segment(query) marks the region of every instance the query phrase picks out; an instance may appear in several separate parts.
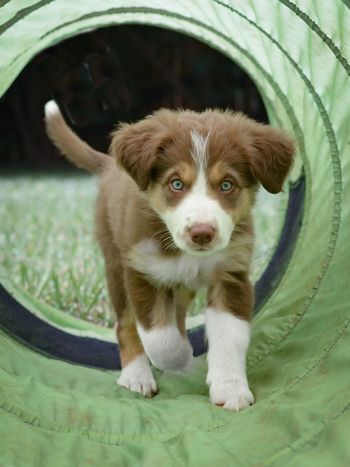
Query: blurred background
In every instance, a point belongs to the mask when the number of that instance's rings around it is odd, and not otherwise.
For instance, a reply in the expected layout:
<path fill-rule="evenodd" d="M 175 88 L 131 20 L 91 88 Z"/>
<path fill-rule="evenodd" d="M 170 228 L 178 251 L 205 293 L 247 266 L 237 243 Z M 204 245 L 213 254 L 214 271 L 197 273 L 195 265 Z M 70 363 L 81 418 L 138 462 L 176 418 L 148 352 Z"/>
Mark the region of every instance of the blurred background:
<path fill-rule="evenodd" d="M 133 122 L 161 107 L 174 108 L 188 108 L 199 111 L 209 107 L 229 108 L 242 111 L 260 121 L 267 121 L 265 109 L 254 83 L 240 68 L 219 52 L 194 39 L 176 32 L 153 27 L 132 25 L 106 28 L 77 36 L 39 54 L 23 71 L 0 101 L 0 167 L 17 167 L 20 161 L 21 168 L 40 169 L 68 166 L 64 160 L 53 155 L 53 148 L 45 134 L 43 124 L 43 106 L 49 99 L 55 98 L 75 130 L 91 144 L 99 150 L 107 151 L 111 129 L 119 121 Z"/>
<path fill-rule="evenodd" d="M 0 274 L 14 288 L 18 288 L 33 299 L 78 317 L 106 326 L 112 326 L 115 319 L 108 300 L 102 257 L 94 239 L 93 215 L 96 192 L 96 181 L 94 177 L 76 169 L 58 154 L 45 133 L 43 118 L 44 105 L 49 99 L 55 98 L 68 122 L 79 135 L 98 150 L 107 151 L 111 131 L 118 121 L 134 122 L 160 107 L 175 108 L 188 108 L 199 111 L 211 107 L 238 110 L 259 121 L 267 122 L 267 115 L 259 93 L 253 82 L 237 65 L 220 53 L 190 37 L 171 31 L 153 27 L 130 25 L 101 29 L 69 39 L 41 53 L 29 63 L 0 101 Z M 255 214 L 257 238 L 252 275 L 253 281 L 258 278 L 269 260 L 279 234 L 284 203 L 283 197 L 270 195 L 262 190 L 259 194 Z M 190 313 L 199 314 L 204 304 L 204 294 L 199 294 Z"/>

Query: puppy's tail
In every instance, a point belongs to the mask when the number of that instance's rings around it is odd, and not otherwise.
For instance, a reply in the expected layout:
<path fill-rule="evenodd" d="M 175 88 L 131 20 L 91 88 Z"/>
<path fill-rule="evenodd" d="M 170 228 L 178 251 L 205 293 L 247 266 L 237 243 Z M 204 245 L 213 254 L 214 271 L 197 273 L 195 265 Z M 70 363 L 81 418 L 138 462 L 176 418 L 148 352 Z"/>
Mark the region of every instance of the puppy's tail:
<path fill-rule="evenodd" d="M 93 173 L 101 173 L 104 168 L 110 163 L 111 159 L 108 155 L 97 151 L 90 147 L 87 143 L 82 140 L 68 127 L 55 101 L 51 100 L 45 104 L 45 114 L 46 132 L 55 145 L 60 151 L 65 156 L 78 167 Z"/>

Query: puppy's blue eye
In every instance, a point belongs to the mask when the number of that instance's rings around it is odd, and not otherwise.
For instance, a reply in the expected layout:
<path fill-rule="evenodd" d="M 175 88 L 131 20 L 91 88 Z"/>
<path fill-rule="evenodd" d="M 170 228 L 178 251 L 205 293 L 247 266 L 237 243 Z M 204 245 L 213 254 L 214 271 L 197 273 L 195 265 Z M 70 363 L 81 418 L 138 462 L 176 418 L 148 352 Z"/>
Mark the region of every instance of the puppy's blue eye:
<path fill-rule="evenodd" d="M 183 190 L 184 186 L 184 183 L 179 179 L 173 179 L 170 184 L 172 188 L 176 191 L 180 191 Z"/>
<path fill-rule="evenodd" d="M 228 192 L 228 191 L 232 190 L 233 186 L 234 186 L 232 182 L 228 180 L 223 180 L 220 186 L 220 191 L 224 192 Z"/>

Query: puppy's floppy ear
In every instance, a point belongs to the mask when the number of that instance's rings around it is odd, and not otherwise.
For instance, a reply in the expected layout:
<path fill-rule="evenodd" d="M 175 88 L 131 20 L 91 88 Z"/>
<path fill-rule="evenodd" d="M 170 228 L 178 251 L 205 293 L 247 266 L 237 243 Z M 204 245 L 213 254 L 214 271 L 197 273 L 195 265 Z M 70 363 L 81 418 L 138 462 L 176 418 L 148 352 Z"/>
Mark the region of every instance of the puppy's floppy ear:
<path fill-rule="evenodd" d="M 134 124 L 121 124 L 118 128 L 112 135 L 112 141 L 110 147 L 110 154 L 115 157 L 117 162 L 133 179 L 142 191 L 146 190 L 150 181 L 152 168 L 156 160 L 157 156 L 163 149 L 167 136 L 164 127 L 153 116 Z"/>
<path fill-rule="evenodd" d="M 292 139 L 282 130 L 277 129 L 261 124 L 255 124 L 252 128 L 252 138 L 249 151 L 248 151 L 250 167 L 253 177 L 261 183 L 268 192 L 277 193 L 281 191 L 284 182 L 293 163 L 294 149 L 294 144 Z"/>

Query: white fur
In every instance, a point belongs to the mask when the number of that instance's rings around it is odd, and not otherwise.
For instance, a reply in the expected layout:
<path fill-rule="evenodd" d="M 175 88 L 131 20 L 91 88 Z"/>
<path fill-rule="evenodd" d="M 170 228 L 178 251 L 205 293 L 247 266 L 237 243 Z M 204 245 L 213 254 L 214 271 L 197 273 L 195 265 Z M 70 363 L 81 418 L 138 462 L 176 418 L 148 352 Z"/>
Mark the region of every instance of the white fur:
<path fill-rule="evenodd" d="M 210 387 L 210 398 L 213 404 L 220 405 L 229 410 L 236 411 L 240 410 L 254 403 L 254 398 L 249 388 L 246 373 L 246 353 L 249 345 L 250 333 L 250 324 L 228 312 L 208 307 L 205 312 L 206 324 L 206 331 L 208 338 L 209 349 L 208 352 L 208 369 L 207 382 Z"/>
<path fill-rule="evenodd" d="M 122 369 L 121 374 L 117 382 L 121 386 L 126 388 L 132 391 L 140 393 L 147 397 L 151 397 L 155 393 L 157 392 L 157 386 L 153 376 L 149 362 L 145 354 L 142 354 L 137 357 Z"/>
<path fill-rule="evenodd" d="M 45 115 L 47 119 L 49 119 L 56 116 L 61 116 L 60 111 L 55 101 L 53 100 L 49 100 L 45 105 Z"/>
<path fill-rule="evenodd" d="M 176 245 L 182 250 L 189 254 L 196 255 L 205 256 L 226 248 L 229 243 L 234 227 L 234 223 L 230 215 L 224 210 L 219 202 L 208 195 L 208 190 L 206 172 L 207 143 L 208 139 L 194 132 L 192 134 L 193 147 L 192 156 L 196 162 L 197 170 L 197 178 L 189 193 L 184 198 L 174 209 L 170 209 L 165 212 L 159 213 L 169 230 Z M 203 251 L 196 251 L 193 247 L 189 232 L 192 227 L 199 224 L 206 224 L 216 229 L 216 236 L 212 241 L 209 248 Z"/>
<path fill-rule="evenodd" d="M 214 269 L 225 261 L 227 255 L 224 251 L 215 253 L 209 256 L 200 257 L 182 253 L 176 256 L 165 256 L 161 254 L 155 242 L 150 239 L 144 239 L 135 246 L 130 255 L 130 264 L 137 270 L 147 275 L 154 283 L 164 285 L 183 284 L 192 289 L 197 290 L 206 286 Z"/>
<path fill-rule="evenodd" d="M 191 154 L 198 168 L 205 171 L 207 164 L 207 146 L 209 135 L 205 137 L 195 131 L 191 131 L 191 137 L 193 145 L 193 149 Z"/>
<path fill-rule="evenodd" d="M 139 323 L 137 326 L 138 332 L 146 353 L 152 364 L 161 370 L 180 370 L 185 368 L 190 364 L 193 357 L 193 350 L 189 341 L 181 335 L 176 324 L 170 324 L 166 326 L 153 328 L 150 330 L 145 330 Z"/>

